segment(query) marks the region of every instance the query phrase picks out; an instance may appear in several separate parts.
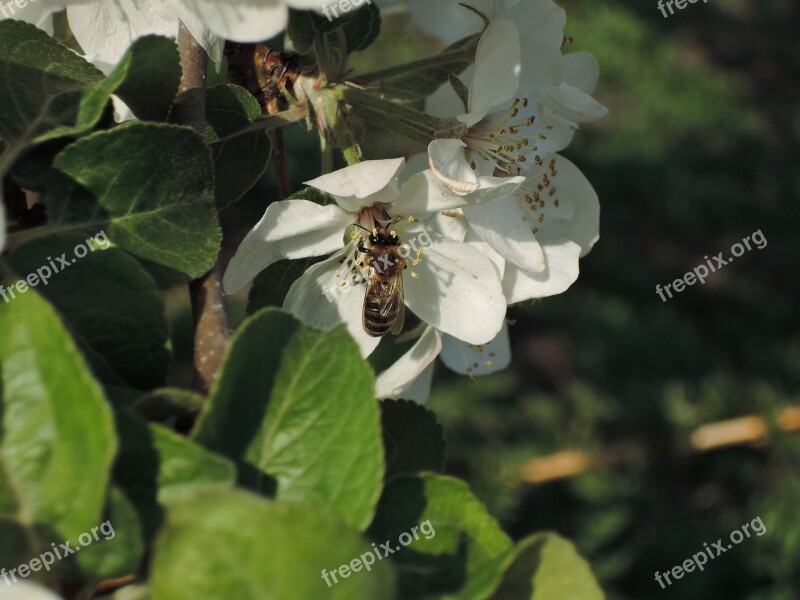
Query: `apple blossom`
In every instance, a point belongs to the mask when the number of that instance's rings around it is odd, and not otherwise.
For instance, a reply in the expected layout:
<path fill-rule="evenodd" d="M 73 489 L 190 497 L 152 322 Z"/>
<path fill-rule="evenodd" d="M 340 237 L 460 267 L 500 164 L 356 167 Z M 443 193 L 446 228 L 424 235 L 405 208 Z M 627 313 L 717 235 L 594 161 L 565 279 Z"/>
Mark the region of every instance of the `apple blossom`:
<path fill-rule="evenodd" d="M 310 186 L 332 195 L 336 203 L 324 206 L 300 199 L 275 202 L 269 206 L 264 216 L 240 245 L 224 276 L 223 285 L 226 293 L 235 293 L 260 271 L 282 258 L 293 259 L 330 254 L 327 259 L 312 266 L 292 285 L 283 307 L 306 323 L 326 330 L 344 321 L 366 356 L 377 346 L 379 339 L 368 336 L 361 325 L 363 296 L 352 293 L 337 295 L 332 303 L 325 292 L 337 283 L 365 277 L 355 236 L 348 237 L 355 222 L 368 229 L 378 222 L 404 220 L 395 226 L 402 240 L 423 231 L 423 220 L 433 213 L 505 196 L 520 185 L 520 178 L 509 178 L 485 194 L 467 198 L 444 191 L 428 171 L 417 173 L 400 186 L 397 177 L 405 162 L 403 158 L 362 162 L 307 182 Z M 506 305 L 495 266 L 479 249 L 432 231 L 430 246 L 411 263 L 404 279 L 406 305 L 421 319 L 444 332 L 471 343 L 485 343 L 494 338 L 502 326 Z"/>

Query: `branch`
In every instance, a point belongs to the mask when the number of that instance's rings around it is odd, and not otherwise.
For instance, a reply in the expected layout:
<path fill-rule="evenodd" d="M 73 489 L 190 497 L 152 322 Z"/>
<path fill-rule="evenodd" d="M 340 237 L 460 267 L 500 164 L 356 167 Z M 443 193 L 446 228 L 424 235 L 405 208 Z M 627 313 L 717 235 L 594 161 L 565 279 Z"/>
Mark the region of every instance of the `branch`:
<path fill-rule="evenodd" d="M 189 283 L 189 290 L 194 319 L 194 364 L 193 387 L 200 392 L 207 395 L 219 370 L 231 333 L 223 290 L 221 284 L 221 269 L 218 261 L 207 274 Z M 170 119 L 176 123 L 191 126 L 203 136 L 205 120 L 205 82 L 208 57 L 182 22 L 177 36 L 183 73 L 178 95 L 173 106 Z"/>

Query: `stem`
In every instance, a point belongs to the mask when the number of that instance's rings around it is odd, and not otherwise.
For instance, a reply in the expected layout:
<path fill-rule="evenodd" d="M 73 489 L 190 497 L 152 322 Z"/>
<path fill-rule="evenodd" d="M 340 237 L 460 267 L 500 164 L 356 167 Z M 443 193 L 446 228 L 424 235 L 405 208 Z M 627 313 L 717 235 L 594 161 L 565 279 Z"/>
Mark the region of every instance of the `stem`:
<path fill-rule="evenodd" d="M 398 120 L 387 120 L 381 112 L 371 108 L 362 106 L 358 110 L 358 115 L 372 123 L 389 130 L 417 143 L 424 147 L 428 146 L 432 139 L 426 131 L 414 127 L 413 124 Z"/>
<path fill-rule="evenodd" d="M 268 132 L 272 142 L 272 157 L 273 167 L 276 177 L 279 194 L 279 199 L 283 200 L 291 196 L 292 192 L 291 184 L 286 157 L 283 131 L 280 127 Z"/>
<path fill-rule="evenodd" d="M 351 80 L 366 84 L 377 83 L 413 74 L 419 71 L 448 64 L 458 60 L 473 61 L 477 42 L 480 36 L 477 34 L 471 38 L 465 40 L 462 46 L 454 50 L 446 50 L 435 56 L 418 60 L 377 71 L 372 72 L 350 78 Z"/>
<path fill-rule="evenodd" d="M 440 119 L 407 106 L 388 101 L 358 89 L 346 86 L 338 88 L 339 97 L 359 109 L 368 108 L 372 114 L 377 113 L 381 115 L 381 120 L 376 122 L 390 128 L 397 122 L 399 127 L 412 127 L 426 136 L 425 145 L 440 136 L 443 131 L 452 132 L 451 137 L 460 137 L 466 131 L 463 124 L 454 119 Z"/>
<path fill-rule="evenodd" d="M 205 275 L 189 283 L 189 290 L 195 325 L 194 338 L 194 364 L 193 387 L 202 394 L 207 395 L 218 372 L 231 334 L 226 307 L 226 302 L 221 283 L 221 270 L 218 260 L 214 267 Z M 203 136 L 205 120 L 205 81 L 208 57 L 182 22 L 177 37 L 183 71 L 181 82 L 171 115 L 173 122 L 191 126 Z"/>
<path fill-rule="evenodd" d="M 300 105 L 272 115 L 259 117 L 252 124 L 224 137 L 214 140 L 215 143 L 229 140 L 256 131 L 268 131 L 288 125 L 305 118 L 308 114 L 308 107 L 304 105 Z"/>

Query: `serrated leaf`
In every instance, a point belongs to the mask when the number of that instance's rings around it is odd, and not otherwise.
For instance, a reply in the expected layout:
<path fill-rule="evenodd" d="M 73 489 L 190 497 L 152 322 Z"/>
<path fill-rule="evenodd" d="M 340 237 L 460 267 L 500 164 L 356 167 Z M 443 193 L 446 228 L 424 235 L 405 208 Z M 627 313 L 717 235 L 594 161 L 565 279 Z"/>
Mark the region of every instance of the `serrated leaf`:
<path fill-rule="evenodd" d="M 196 439 L 208 447 L 233 458 L 243 458 L 277 480 L 279 500 L 303 502 L 332 512 L 354 527 L 364 528 L 371 520 L 380 490 L 384 468 L 380 437 L 378 404 L 374 398 L 374 375 L 344 327 L 322 332 L 302 325 L 288 315 L 273 309 L 267 309 L 252 316 L 243 324 L 230 346 L 219 378 L 195 432 Z"/>
<path fill-rule="evenodd" d="M 76 542 L 79 535 L 101 523 L 111 465 L 116 447 L 112 417 L 99 385 L 90 375 L 86 364 L 55 313 L 39 295 L 30 291 L 8 302 L 0 304 L 0 565 L 18 565 L 52 548 L 50 543 L 68 540 Z"/>
<path fill-rule="evenodd" d="M 405 400 L 382 400 L 381 405 L 382 429 L 387 468 L 386 479 L 403 474 L 413 474 L 423 471 L 440 471 L 444 469 L 446 447 L 443 430 L 434 413 L 416 402 Z"/>
<path fill-rule="evenodd" d="M 598 584 L 587 562 L 579 554 L 571 542 L 554 533 L 545 532 L 534 535 L 520 542 L 498 588 L 491 597 L 491 600 L 548 600 L 552 598 L 566 598 L 577 600 L 604 600 L 605 596 Z"/>
<path fill-rule="evenodd" d="M 115 245 L 137 256 L 196 278 L 210 270 L 216 260 L 222 238 L 214 201 L 214 169 L 210 151 L 198 134 L 188 128 L 161 124 L 131 123 L 106 132 L 95 133 L 67 147 L 55 160 L 54 168 L 61 172 L 63 181 L 52 180 L 45 197 L 52 223 L 71 224 L 85 229 L 104 230 Z"/>
<path fill-rule="evenodd" d="M 146 539 L 151 539 L 162 522 L 162 506 L 171 499 L 196 487 L 212 485 L 232 486 L 236 478 L 235 468 L 231 462 L 156 424 L 148 424 L 131 414 L 120 412 L 117 416 L 117 428 L 120 439 L 120 448 L 114 468 L 114 480 L 125 492 L 135 506 L 141 520 Z"/>
<path fill-rule="evenodd" d="M 399 548 L 391 556 L 398 570 L 398 598 L 414 599 L 432 596 L 450 599 L 479 600 L 486 598 L 496 586 L 502 574 L 502 570 L 513 550 L 513 544 L 484 506 L 473 496 L 465 483 L 453 478 L 428 473 L 415 477 L 400 477 L 389 482 L 381 498 L 375 519 L 367 534 L 377 543 L 391 541 L 391 547 Z M 434 530 L 433 535 L 417 537 L 405 547 L 398 546 L 399 536 L 423 525 Z"/>
<path fill-rule="evenodd" d="M 328 587 L 322 575 L 371 552 L 372 548 L 357 533 L 329 515 L 311 507 L 269 501 L 242 491 L 208 490 L 169 505 L 166 525 L 157 540 L 150 581 L 152 600 L 219 600 L 223 598 L 240 600 L 291 599 L 371 600 L 391 598 L 393 578 L 389 561 L 375 561 L 370 571 L 361 570 L 333 583 Z"/>
<path fill-rule="evenodd" d="M 259 180 L 266 170 L 271 151 L 271 145 L 265 130 L 258 130 L 238 136 L 229 140 L 218 141 L 253 124 L 253 121 L 261 116 L 261 108 L 255 98 L 243 88 L 235 85 L 220 85 L 206 90 L 206 140 L 210 144 L 214 159 L 216 176 L 215 191 L 217 206 L 223 208 L 238 200 Z"/>
<path fill-rule="evenodd" d="M 105 79 L 102 73 L 92 65 L 31 24 L 11 19 L 0 20 L 0 123 L 0 138 L 10 145 L 23 147 L 34 140 L 62 135 L 74 135 L 89 129 L 100 117 L 110 91 L 98 94 L 95 87 Z"/>
<path fill-rule="evenodd" d="M 4 155 L 0 157 L 0 172 L 6 170 L 29 145 L 67 136 L 82 136 L 98 123 L 105 111 L 112 93 L 117 93 L 140 119 L 164 120 L 176 93 L 181 73 L 177 48 L 174 41 L 160 36 L 146 36 L 137 40 L 108 77 L 85 60 L 32 25 L 10 19 L 0 21 L 0 70 L 3 74 L 0 84 L 0 138 L 5 142 Z"/>
<path fill-rule="evenodd" d="M 104 239 L 100 231 L 89 235 L 70 233 L 32 240 L 14 249 L 7 258 L 9 264 L 21 278 L 36 283 L 37 288 L 61 313 L 96 376 L 106 384 L 146 390 L 165 384 L 170 360 L 169 335 L 161 301 L 156 292 L 154 283 L 134 259 L 114 247 L 103 250 L 96 244 Z M 78 251 L 87 253 L 81 258 Z"/>
<path fill-rule="evenodd" d="M 175 40 L 165 37 L 153 35 L 148 35 L 136 39 L 120 62 L 109 77 L 113 78 L 120 71 L 124 72 L 124 77 L 115 92 L 140 120 L 164 121 L 167 117 L 178 89 L 182 73 L 178 49 Z"/>

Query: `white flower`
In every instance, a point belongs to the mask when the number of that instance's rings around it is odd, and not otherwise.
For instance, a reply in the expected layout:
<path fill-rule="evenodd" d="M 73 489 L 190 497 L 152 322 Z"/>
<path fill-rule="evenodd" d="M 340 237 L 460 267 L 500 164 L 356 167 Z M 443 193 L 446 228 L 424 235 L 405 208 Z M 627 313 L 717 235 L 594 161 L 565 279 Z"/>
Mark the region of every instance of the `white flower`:
<path fill-rule="evenodd" d="M 365 279 L 356 240 L 346 238 L 354 222 L 368 229 L 392 219 L 401 219 L 412 224 L 395 223 L 401 243 L 425 232 L 424 224 L 417 221 L 433 213 L 468 205 L 468 200 L 438 187 L 429 171 L 416 174 L 400 187 L 396 178 L 405 163 L 404 159 L 364 161 L 306 183 L 333 196 L 337 204 L 323 206 L 304 200 L 288 200 L 271 204 L 262 219 L 241 243 L 224 276 L 223 285 L 227 293 L 235 293 L 259 272 L 281 258 L 293 259 L 333 253 L 329 258 L 312 266 L 292 285 L 283 307 L 306 323 L 323 330 L 344 322 L 366 356 L 377 346 L 380 339 L 366 335 L 362 326 L 363 294 L 352 292 L 329 294 L 330 290 L 356 279 Z M 506 304 L 495 267 L 479 250 L 463 242 L 449 239 L 434 231 L 426 235 L 430 242 L 418 257 L 412 253 L 403 279 L 406 306 L 423 321 L 452 336 L 474 344 L 485 343 L 494 338 L 502 326 Z M 508 194 L 520 184 L 508 177 L 504 183 L 479 199 L 486 201 Z"/>
<path fill-rule="evenodd" d="M 590 183 L 580 170 L 566 158 L 556 155 L 547 166 L 548 172 L 529 178 L 516 195 L 519 212 L 510 210 L 496 217 L 510 227 L 513 219 L 534 219 L 534 235 L 543 252 L 543 267 L 539 270 L 527 270 L 507 263 L 503 278 L 504 291 L 510 304 L 526 300 L 551 296 L 563 293 L 575 282 L 579 273 L 579 259 L 589 253 L 599 238 L 600 205 L 597 195 Z M 550 185 L 544 183 L 546 177 Z"/>
<path fill-rule="evenodd" d="M 136 39 L 149 34 L 154 34 L 177 38 L 180 21 L 184 23 L 198 43 L 205 49 L 212 61 L 218 64 L 222 58 L 224 39 L 212 32 L 195 12 L 187 8 L 177 0 L 76 0 L 66 5 L 69 25 L 88 60 L 106 74 L 110 73 Z"/>
<path fill-rule="evenodd" d="M 20 8 L 15 2 L 4 2 L 0 3 L 0 19 L 5 18 L 9 18 L 24 21 L 32 24 L 51 35 L 53 34 L 53 25 L 52 14 L 64 6 L 53 5 L 44 0 L 40 2 L 34 1 L 29 1 Z"/>
<path fill-rule="evenodd" d="M 441 139 L 432 141 L 428 149 L 431 169 L 443 183 L 457 193 L 467 193 L 475 189 L 480 175 L 491 175 L 498 171 L 518 174 L 568 145 L 579 122 L 590 122 L 606 116 L 607 110 L 593 99 L 585 89 L 595 87 L 599 70 L 591 54 L 581 52 L 568 60 L 560 54 L 565 20 L 564 12 L 549 0 L 535 0 L 530 2 L 502 5 L 506 16 L 493 19 L 481 37 L 477 50 L 467 104 L 467 113 L 456 117 L 468 128 L 460 139 Z M 453 112 L 442 109 L 442 98 L 449 96 L 449 106 L 454 105 L 455 93 L 442 90 L 427 107 L 438 116 L 452 116 Z"/>
<path fill-rule="evenodd" d="M 471 377 L 487 375 L 506 368 L 510 363 L 511 355 L 507 324 L 503 323 L 501 330 L 493 339 L 483 344 L 471 344 L 428 326 L 413 347 L 397 360 L 394 365 L 378 376 L 376 384 L 376 394 L 378 398 L 402 398 L 424 403 L 430 394 L 435 358 L 440 355 L 445 365 L 457 373 Z M 494 267 L 497 277 L 502 279 L 505 266 L 503 259 L 471 231 L 466 228 L 452 227 L 451 223 L 464 221 L 461 219 L 445 218 L 438 214 L 429 224 L 432 230 L 443 232 L 448 230 L 458 239 L 462 239 L 489 259 Z"/>
<path fill-rule="evenodd" d="M 5 584 L 0 585 L 0 600 L 61 600 L 61 597 L 41 585 L 22 581 L 18 581 L 9 586 Z"/>

